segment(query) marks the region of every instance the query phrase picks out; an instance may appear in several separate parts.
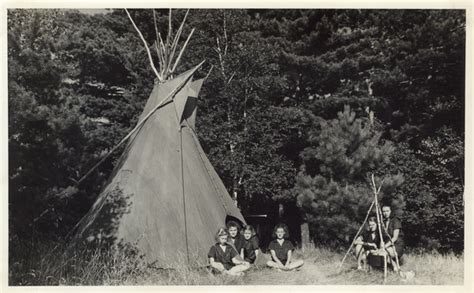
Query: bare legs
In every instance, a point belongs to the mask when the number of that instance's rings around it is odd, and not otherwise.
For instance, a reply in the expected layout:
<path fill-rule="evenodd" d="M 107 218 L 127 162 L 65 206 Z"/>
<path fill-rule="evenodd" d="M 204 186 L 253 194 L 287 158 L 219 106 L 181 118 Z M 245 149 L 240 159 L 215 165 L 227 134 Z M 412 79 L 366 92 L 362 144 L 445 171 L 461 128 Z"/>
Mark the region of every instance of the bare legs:
<path fill-rule="evenodd" d="M 248 270 L 250 267 L 250 265 L 248 264 L 239 264 L 234 266 L 226 272 L 227 274 L 237 276 L 242 276 L 244 271 Z"/>
<path fill-rule="evenodd" d="M 395 272 L 397 272 L 399 268 L 398 267 L 396 260 L 396 255 L 395 248 L 392 244 L 392 246 L 386 248 L 387 254 L 388 252 L 388 257 L 387 259 L 389 263 L 391 263 L 392 266 Z"/>
<path fill-rule="evenodd" d="M 362 263 L 364 263 L 364 268 L 368 267 L 367 266 L 367 257 L 362 245 L 361 244 L 357 244 L 355 247 L 356 254 L 358 267 L 358 270 L 363 270 Z"/>
<path fill-rule="evenodd" d="M 271 260 L 267 262 L 267 266 L 271 267 L 272 268 L 288 271 L 297 269 L 304 265 L 304 261 L 299 259 L 293 259 L 288 266 L 281 266 L 277 263 Z"/>
<path fill-rule="evenodd" d="M 210 266 L 221 273 L 230 275 L 235 276 L 242 276 L 244 271 L 248 270 L 250 267 L 250 265 L 246 264 L 242 264 L 236 265 L 231 268 L 228 270 L 226 270 L 222 263 L 216 262 L 215 262 Z"/>

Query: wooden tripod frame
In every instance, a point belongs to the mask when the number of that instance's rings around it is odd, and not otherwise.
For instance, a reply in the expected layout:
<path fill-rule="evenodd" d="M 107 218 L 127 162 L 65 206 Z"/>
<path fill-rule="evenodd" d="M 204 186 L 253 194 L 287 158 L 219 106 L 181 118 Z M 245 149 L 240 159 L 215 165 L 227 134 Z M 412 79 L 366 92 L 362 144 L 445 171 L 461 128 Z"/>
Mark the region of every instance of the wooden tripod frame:
<path fill-rule="evenodd" d="M 349 248 L 343 258 L 340 264 L 338 269 L 338 273 L 340 273 L 345 260 L 348 255 L 352 249 L 356 240 L 359 236 L 373 208 L 375 207 L 377 222 L 378 230 L 380 238 L 380 247 L 383 251 L 384 265 L 384 283 L 386 282 L 387 274 L 387 255 L 388 253 L 385 248 L 385 243 L 383 239 L 382 226 L 385 233 L 393 244 L 391 237 L 387 232 L 385 227 L 382 222 L 382 214 L 378 199 L 378 195 L 383 184 L 383 180 L 378 188 L 377 187 L 375 181 L 374 175 L 372 172 L 371 177 L 371 184 L 374 198 L 370 206 L 366 216 L 363 222 L 355 236 Z M 397 269 L 400 271 L 399 261 L 396 249 L 394 249 L 395 253 L 396 263 Z"/>

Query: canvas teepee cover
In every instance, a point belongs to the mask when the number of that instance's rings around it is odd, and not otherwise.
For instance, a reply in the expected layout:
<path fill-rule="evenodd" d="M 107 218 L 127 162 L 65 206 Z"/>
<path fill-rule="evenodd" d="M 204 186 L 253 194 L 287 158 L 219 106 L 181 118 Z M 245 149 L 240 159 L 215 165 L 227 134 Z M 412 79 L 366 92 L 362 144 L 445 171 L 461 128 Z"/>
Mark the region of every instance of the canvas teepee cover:
<path fill-rule="evenodd" d="M 90 242 L 127 243 L 135 245 L 149 262 L 155 262 L 162 267 L 171 267 L 180 262 L 205 263 L 208 249 L 214 242 L 214 234 L 219 227 L 225 224 L 226 217 L 231 216 L 245 223 L 243 218 L 205 154 L 196 136 L 195 127 L 196 103 L 202 80 L 192 81 L 192 76 L 197 67 L 171 80 L 156 84 L 140 117 L 140 122 L 162 101 L 162 104 L 130 139 L 120 161 L 105 188 L 92 208 L 79 225 L 77 238 Z M 175 95 L 169 95 L 179 89 Z"/>

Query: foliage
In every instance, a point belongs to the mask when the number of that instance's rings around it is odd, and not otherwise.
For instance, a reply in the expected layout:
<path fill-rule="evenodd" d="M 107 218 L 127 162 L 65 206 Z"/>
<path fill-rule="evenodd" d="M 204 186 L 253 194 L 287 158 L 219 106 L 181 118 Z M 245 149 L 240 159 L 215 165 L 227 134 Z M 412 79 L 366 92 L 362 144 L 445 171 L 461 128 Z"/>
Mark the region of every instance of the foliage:
<path fill-rule="evenodd" d="M 405 195 L 406 205 L 404 217 L 406 232 L 407 245 L 416 246 L 445 251 L 452 250 L 456 252 L 463 251 L 464 247 L 463 229 L 464 223 L 463 178 L 463 161 L 464 155 L 462 143 L 452 130 L 444 127 L 437 131 L 436 135 L 423 141 L 423 149 L 416 152 L 409 149 L 406 144 L 402 144 L 397 147 L 391 169 L 404 175 L 405 181 L 398 191 Z"/>
<path fill-rule="evenodd" d="M 350 105 L 352 110 L 360 117 L 365 116 L 367 108 L 371 109 L 380 123 L 380 130 L 383 138 L 393 142 L 397 149 L 395 156 L 401 155 L 398 144 L 403 143 L 402 149 L 423 158 L 419 165 L 409 158 L 395 160 L 398 167 L 390 169 L 383 168 L 385 172 L 401 173 L 409 181 L 400 186 L 399 195 L 406 199 L 407 209 L 403 215 L 407 237 L 412 239 L 410 245 L 447 249 L 462 249 L 459 241 L 463 234 L 462 194 L 463 190 L 462 160 L 457 159 L 464 153 L 460 148 L 464 139 L 464 98 L 465 14 L 458 10 L 267 10 L 259 10 L 254 13 L 264 36 L 280 40 L 282 51 L 280 64 L 289 86 L 287 92 L 288 104 L 312 110 L 313 114 L 326 120 L 335 118 L 344 105 Z M 442 128 L 448 133 L 449 140 L 440 141 Z M 442 227 L 448 227 L 451 237 L 440 236 L 447 231 Z M 425 156 L 439 151 L 440 157 Z M 410 171 L 402 169 L 412 164 Z M 291 191 L 287 197 L 297 197 Z M 437 227 L 428 233 L 427 227 Z M 443 160 L 451 163 L 448 169 Z M 444 225 L 432 225 L 438 221 Z M 448 241 L 454 245 L 439 243 Z"/>
<path fill-rule="evenodd" d="M 33 12 L 20 10 L 9 13 L 9 50 L 8 54 L 9 66 L 9 159 L 10 189 L 9 199 L 10 205 L 10 228 L 21 237 L 31 234 L 32 226 L 42 224 L 38 220 L 42 218 L 46 219 L 48 227 L 40 227 L 47 231 L 59 228 L 60 221 L 68 212 L 64 209 L 64 200 L 61 191 L 71 183 L 68 176 L 71 172 L 69 166 L 74 166 L 81 156 L 86 139 L 81 129 L 80 103 L 63 87 L 62 79 L 67 69 L 62 63 L 57 61 L 59 48 L 55 45 L 54 38 L 64 38 L 65 31 L 57 24 L 63 13 L 56 11 L 39 11 Z"/>
<path fill-rule="evenodd" d="M 331 245 L 352 241 L 351 236 L 355 234 L 373 199 L 373 193 L 368 179 L 369 173 L 375 173 L 388 162 L 393 151 L 393 146 L 388 142 L 383 142 L 380 138 L 381 134 L 368 118 L 357 118 L 354 112 L 347 106 L 344 111 L 338 113 L 338 118 L 329 121 L 321 120 L 317 128 L 310 131 L 310 144 L 301 154 L 303 161 L 302 169 L 297 178 L 297 183 L 294 192 L 297 196 L 298 204 L 304 212 L 316 242 Z M 383 179 L 383 200 L 391 202 L 398 200 L 397 209 L 401 207 L 403 200 L 395 196 L 397 187 L 402 184 L 402 177 L 398 175 L 391 176 L 387 174 Z"/>
<path fill-rule="evenodd" d="M 197 131 L 203 147 L 232 196 L 236 197 L 243 214 L 267 214 L 276 221 L 279 202 L 291 207 L 298 203 L 312 225 L 317 242 L 347 241 L 370 202 L 366 173 L 377 170 L 377 183 L 388 174 L 400 174 L 405 180 L 402 184 L 399 176 L 384 180 L 384 197 L 399 207 L 408 245 L 463 252 L 464 222 L 464 138 L 465 10 L 258 10 L 194 10 L 189 13 L 183 36 L 196 29 L 176 71 L 181 72 L 206 59 L 196 78 L 206 76 L 213 67 L 201 92 L 198 108 Z M 22 261 L 23 250 L 31 250 L 42 241 L 63 239 L 90 207 L 120 156 L 120 149 L 79 186 L 73 183 L 134 126 L 154 83 L 154 79 L 142 44 L 123 10 L 111 10 L 108 14 L 88 15 L 72 10 L 44 9 L 9 9 L 8 14 L 9 245 L 11 261 Z M 152 10 L 137 9 L 129 11 L 151 47 L 155 36 Z M 157 24 L 164 37 L 168 34 L 168 10 L 156 10 Z M 179 9 L 172 12 L 172 27 L 175 32 L 186 11 Z M 352 109 L 338 114 L 346 104 Z"/>

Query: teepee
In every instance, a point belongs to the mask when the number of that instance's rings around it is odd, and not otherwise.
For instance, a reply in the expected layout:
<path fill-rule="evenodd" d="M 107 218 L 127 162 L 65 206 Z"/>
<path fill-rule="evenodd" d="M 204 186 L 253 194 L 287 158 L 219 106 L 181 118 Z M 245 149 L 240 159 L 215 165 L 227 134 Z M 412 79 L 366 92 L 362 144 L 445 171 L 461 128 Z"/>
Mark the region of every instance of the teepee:
<path fill-rule="evenodd" d="M 171 78 L 176 65 L 170 67 L 172 55 L 182 29 L 182 24 L 173 43 L 166 41 L 161 48 L 157 46 L 160 57 L 160 73 L 153 67 L 158 79 L 135 128 L 122 141 L 127 143 L 124 153 L 109 180 L 90 211 L 79 223 L 75 241 L 114 244 L 130 244 L 137 248 L 149 262 L 154 262 L 161 267 L 172 267 L 179 263 L 205 263 L 208 250 L 214 242 L 214 233 L 230 217 L 245 222 L 239 210 L 235 205 L 221 180 L 208 159 L 200 144 L 195 131 L 195 123 L 197 99 L 203 80 L 193 80 L 193 75 L 202 64 L 178 76 Z M 129 15 L 136 30 L 141 34 Z M 177 60 L 183 55 L 181 50 Z"/>

